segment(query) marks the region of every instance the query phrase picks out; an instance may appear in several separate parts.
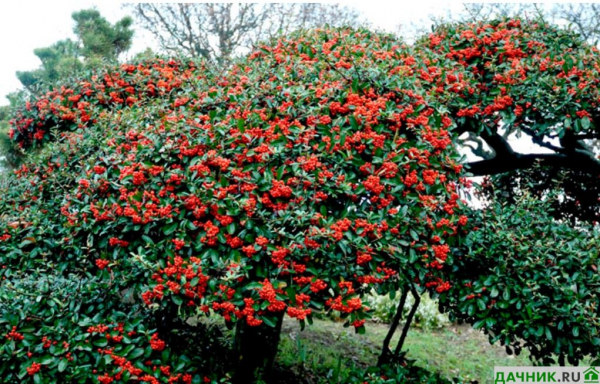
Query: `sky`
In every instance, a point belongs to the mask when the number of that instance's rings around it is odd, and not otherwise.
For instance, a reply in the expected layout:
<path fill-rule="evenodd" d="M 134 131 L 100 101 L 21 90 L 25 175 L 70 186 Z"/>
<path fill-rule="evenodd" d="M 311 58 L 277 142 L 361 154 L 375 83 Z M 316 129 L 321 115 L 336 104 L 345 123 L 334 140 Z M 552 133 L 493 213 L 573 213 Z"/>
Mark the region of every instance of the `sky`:
<path fill-rule="evenodd" d="M 45 47 L 65 38 L 74 38 L 71 14 L 75 11 L 88 8 L 95 8 L 112 23 L 129 14 L 123 3 L 115 1 L 92 1 L 88 0 L 70 1 L 53 1 L 5 0 L 0 3 L 0 51 L 2 55 L 0 62 L 0 105 L 8 104 L 7 94 L 22 87 L 15 75 L 16 71 L 31 70 L 39 67 L 41 63 L 32 51 L 36 48 Z M 398 25 L 408 25 L 412 22 L 426 22 L 429 15 L 441 15 L 449 10 L 459 11 L 462 7 L 462 1 L 387 1 L 353 1 L 340 2 L 363 13 L 365 19 L 375 28 L 396 32 Z M 150 34 L 136 26 L 132 49 L 128 52 L 130 56 L 147 48 L 156 45 Z"/>

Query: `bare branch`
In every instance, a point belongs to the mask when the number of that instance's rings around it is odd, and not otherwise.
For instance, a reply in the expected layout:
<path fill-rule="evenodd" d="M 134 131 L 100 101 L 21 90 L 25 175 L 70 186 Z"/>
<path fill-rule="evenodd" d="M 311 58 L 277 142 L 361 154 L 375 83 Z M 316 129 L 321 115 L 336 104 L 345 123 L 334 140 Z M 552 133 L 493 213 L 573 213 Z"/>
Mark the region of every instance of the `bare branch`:
<path fill-rule="evenodd" d="M 128 5 L 133 11 L 140 26 L 154 35 L 162 49 L 170 53 L 183 53 L 192 57 L 203 57 L 223 65 L 227 64 L 235 54 L 241 54 L 260 42 L 293 30 L 328 25 L 332 26 L 353 25 L 360 25 L 358 12 L 336 4 L 295 4 L 215 3 L 171 3 L 163 4 L 139 3 Z"/>

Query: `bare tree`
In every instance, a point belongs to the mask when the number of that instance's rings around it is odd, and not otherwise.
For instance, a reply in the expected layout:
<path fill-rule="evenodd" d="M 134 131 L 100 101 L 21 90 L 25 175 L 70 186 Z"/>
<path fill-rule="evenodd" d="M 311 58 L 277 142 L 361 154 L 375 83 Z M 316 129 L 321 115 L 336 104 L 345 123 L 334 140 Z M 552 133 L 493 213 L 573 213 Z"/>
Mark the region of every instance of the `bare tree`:
<path fill-rule="evenodd" d="M 241 4 L 223 3 L 171 3 L 165 4 L 139 3 L 126 5 L 132 8 L 138 23 L 156 37 L 161 48 L 168 53 L 181 53 L 193 57 L 203 57 L 222 65 L 228 62 L 234 54 L 240 53 L 250 48 L 259 41 L 268 39 L 280 33 L 286 33 L 292 30 L 325 25 L 338 26 L 359 24 L 359 14 L 354 10 L 335 4 L 296 3 L 282 4 L 259 4 L 245 3 Z"/>
<path fill-rule="evenodd" d="M 581 36 L 590 42 L 596 44 L 600 41 L 600 4 L 590 3 L 583 3 L 574 4 L 570 3 L 568 4 L 557 4 L 553 10 L 555 17 L 566 21 L 570 24 L 571 28 L 578 32 Z"/>
<path fill-rule="evenodd" d="M 517 15 L 521 16 L 534 14 L 539 15 L 543 10 L 538 4 L 530 3 L 464 3 L 464 12 L 459 19 L 466 20 L 488 20 L 496 18 L 512 17 Z"/>

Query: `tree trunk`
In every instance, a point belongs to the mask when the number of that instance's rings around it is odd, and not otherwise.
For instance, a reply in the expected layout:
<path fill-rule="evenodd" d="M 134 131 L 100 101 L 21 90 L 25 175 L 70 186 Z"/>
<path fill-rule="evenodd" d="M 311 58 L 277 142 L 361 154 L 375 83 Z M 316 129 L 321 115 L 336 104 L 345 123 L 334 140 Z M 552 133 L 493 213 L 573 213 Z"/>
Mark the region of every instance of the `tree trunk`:
<path fill-rule="evenodd" d="M 402 317 L 403 311 L 408 293 L 408 288 L 404 288 L 401 295 L 400 302 L 396 310 L 395 315 L 388 331 L 388 333 L 384 341 L 381 353 L 378 359 L 378 366 L 381 366 L 385 364 L 390 362 L 391 352 L 389 345 Z"/>
<path fill-rule="evenodd" d="M 398 343 L 394 352 L 394 356 L 398 357 L 401 351 L 413 318 L 415 314 L 420 303 L 420 296 L 416 289 L 411 284 L 411 292 L 413 296 L 415 301 L 408 315 L 404 325 L 400 339 Z"/>
<path fill-rule="evenodd" d="M 275 327 L 270 327 L 264 324 L 257 327 L 249 326 L 246 322 L 242 320 L 237 323 L 234 342 L 235 370 L 233 379 L 233 383 L 238 384 L 245 384 L 252 383 L 258 378 L 268 380 L 271 373 L 278 347 L 283 318 L 283 311 L 277 315 L 277 321 Z"/>

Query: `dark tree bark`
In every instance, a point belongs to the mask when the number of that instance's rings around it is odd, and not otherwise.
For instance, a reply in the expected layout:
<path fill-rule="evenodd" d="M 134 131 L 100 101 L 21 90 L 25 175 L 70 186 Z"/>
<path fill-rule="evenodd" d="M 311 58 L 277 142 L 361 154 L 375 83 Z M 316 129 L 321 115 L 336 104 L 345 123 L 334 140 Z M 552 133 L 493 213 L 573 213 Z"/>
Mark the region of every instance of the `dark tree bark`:
<path fill-rule="evenodd" d="M 583 141 L 588 136 L 574 136 L 566 137 L 561 140 L 562 147 L 556 147 L 544 142 L 542 137 L 531 136 L 534 142 L 556 152 L 553 153 L 525 154 L 515 152 L 505 138 L 498 133 L 492 134 L 482 132 L 479 136 L 494 150 L 495 155 L 490 158 L 473 162 L 467 164 L 470 172 L 475 176 L 492 175 L 516 170 L 532 168 L 537 165 L 595 173 L 600 173 L 600 162 L 596 157 L 592 149 L 587 146 Z"/>
<path fill-rule="evenodd" d="M 414 304 L 409 313 L 405 322 L 400 339 L 398 343 L 394 352 L 394 356 L 398 357 L 401 351 L 403 346 L 409 329 L 411 325 L 412 321 L 420 303 L 420 296 L 414 286 L 411 286 L 411 292 L 415 300 Z"/>
<path fill-rule="evenodd" d="M 270 327 L 264 324 L 260 326 L 256 327 L 249 326 L 245 321 L 239 321 L 236 326 L 235 338 L 234 340 L 235 372 L 233 380 L 234 384 L 246 384 L 254 382 L 257 377 L 268 380 L 271 373 L 277 352 L 280 336 L 283 318 L 283 311 L 278 316 L 276 326 Z"/>
<path fill-rule="evenodd" d="M 397 328 L 402 317 L 403 310 L 406 300 L 408 293 L 408 289 L 404 289 L 401 296 L 400 302 L 396 310 L 396 312 L 387 335 L 385 339 L 382 347 L 382 351 L 378 359 L 378 367 L 389 362 L 391 355 L 391 351 L 389 347 L 392 338 Z"/>

